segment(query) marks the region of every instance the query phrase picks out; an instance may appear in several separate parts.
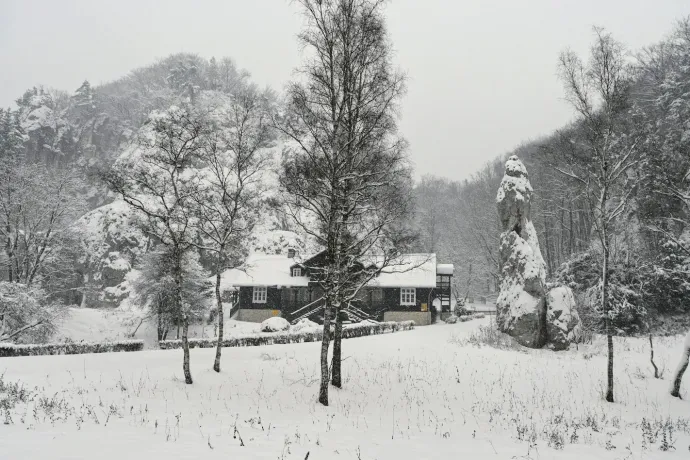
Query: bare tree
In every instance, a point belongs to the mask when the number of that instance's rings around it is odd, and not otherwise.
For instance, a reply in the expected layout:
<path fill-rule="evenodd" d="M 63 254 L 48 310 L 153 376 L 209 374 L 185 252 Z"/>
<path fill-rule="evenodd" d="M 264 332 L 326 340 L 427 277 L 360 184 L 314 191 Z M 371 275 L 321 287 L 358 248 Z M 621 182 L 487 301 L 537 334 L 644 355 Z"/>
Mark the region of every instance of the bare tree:
<path fill-rule="evenodd" d="M 57 274 L 49 271 L 61 268 L 58 266 L 49 266 L 48 262 L 59 255 L 68 243 L 73 232 L 72 225 L 85 209 L 85 203 L 78 197 L 83 183 L 73 170 L 50 169 L 43 165 L 19 162 L 13 167 L 3 167 L 0 172 L 0 234 L 5 242 L 5 251 L 7 259 L 8 281 L 30 285 L 39 278 Z"/>
<path fill-rule="evenodd" d="M 634 139 L 621 129 L 629 112 L 628 98 L 631 79 L 624 58 L 624 48 L 602 29 L 595 28 L 595 42 L 591 49 L 591 57 L 586 66 L 572 51 L 565 52 L 560 56 L 559 69 L 565 86 L 566 98 L 578 115 L 583 128 L 581 138 L 571 140 L 578 143 L 579 158 L 572 158 L 568 168 L 556 167 L 558 171 L 577 183 L 584 191 L 595 232 L 603 254 L 600 285 L 603 316 L 608 345 L 607 384 L 606 401 L 614 402 L 613 383 L 614 352 L 611 319 L 612 310 L 609 289 L 609 279 L 611 248 L 611 238 L 617 222 L 626 210 L 633 187 L 633 178 L 629 173 L 638 162 L 640 152 Z"/>
<path fill-rule="evenodd" d="M 341 387 L 341 309 L 346 309 L 362 287 L 390 262 L 408 236 L 399 222 L 409 216 L 411 204 L 410 174 L 405 155 L 406 142 L 397 136 L 396 104 L 404 90 L 404 76 L 392 69 L 391 50 L 382 13 L 383 2 L 368 0 L 298 0 L 307 22 L 298 39 L 310 54 L 301 71 L 301 81 L 292 83 L 288 89 L 287 113 L 275 124 L 289 141 L 284 153 L 280 180 L 290 212 L 298 226 L 325 248 L 322 267 L 312 267 L 320 271 L 318 280 L 325 297 L 324 332 L 321 350 L 321 382 L 318 401 L 328 406 L 329 369 L 328 365 L 331 319 L 335 317 L 335 339 L 333 361 L 333 385 Z M 372 253 L 381 254 L 377 259 L 364 260 Z"/>
<path fill-rule="evenodd" d="M 190 108 L 171 107 L 167 112 L 155 112 L 139 137 L 137 148 L 128 156 L 115 164 L 103 177 L 111 189 L 122 197 L 140 216 L 143 229 L 155 240 L 168 247 L 173 261 L 173 299 L 176 311 L 181 313 L 183 329 L 183 370 L 187 384 L 193 383 L 190 368 L 188 338 L 189 315 L 188 308 L 183 301 L 184 270 L 182 266 L 185 253 L 190 250 L 195 239 L 193 222 L 194 198 L 199 192 L 199 179 L 192 167 L 201 154 L 206 126 L 200 117 Z"/>
<path fill-rule="evenodd" d="M 205 172 L 205 181 L 198 194 L 194 196 L 198 220 L 197 225 L 203 242 L 198 247 L 215 255 L 215 292 L 218 321 L 218 339 L 213 369 L 219 373 L 223 337 L 224 315 L 220 288 L 221 274 L 225 269 L 237 267 L 243 263 L 247 254 L 247 243 L 258 217 L 262 192 L 262 173 L 267 167 L 267 156 L 265 150 L 271 146 L 274 138 L 270 122 L 267 93 L 258 92 L 253 86 L 248 86 L 230 96 L 230 108 L 215 130 L 207 135 L 201 155 L 201 165 Z"/>
<path fill-rule="evenodd" d="M 62 169 L 28 161 L 25 155 L 25 136 L 19 122 L 19 113 L 0 109 L 0 236 L 4 244 L 4 262 L 8 281 L 30 285 L 39 279 L 64 277 L 65 268 L 74 265 L 69 263 L 59 263 L 57 259 L 64 255 L 73 233 L 71 225 L 85 211 L 85 203 L 80 197 L 84 185 L 74 170 Z"/>

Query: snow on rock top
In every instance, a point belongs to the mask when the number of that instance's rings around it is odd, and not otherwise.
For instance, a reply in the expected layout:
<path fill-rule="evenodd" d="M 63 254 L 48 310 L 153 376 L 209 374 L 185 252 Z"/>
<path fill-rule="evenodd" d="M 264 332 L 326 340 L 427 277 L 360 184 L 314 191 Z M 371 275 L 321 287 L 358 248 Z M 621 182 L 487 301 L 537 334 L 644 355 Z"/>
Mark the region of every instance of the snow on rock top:
<path fill-rule="evenodd" d="M 523 163 L 519 160 L 517 156 L 512 155 L 506 163 L 505 168 L 505 173 L 497 193 L 496 202 L 499 203 L 505 200 L 506 194 L 513 194 L 515 200 L 528 202 L 531 194 L 533 190 L 528 178 L 528 173 Z"/>
<path fill-rule="evenodd" d="M 526 168 L 516 155 L 511 155 L 505 165 L 505 174 L 509 176 L 519 177 L 523 176 L 526 177 L 528 176 Z"/>

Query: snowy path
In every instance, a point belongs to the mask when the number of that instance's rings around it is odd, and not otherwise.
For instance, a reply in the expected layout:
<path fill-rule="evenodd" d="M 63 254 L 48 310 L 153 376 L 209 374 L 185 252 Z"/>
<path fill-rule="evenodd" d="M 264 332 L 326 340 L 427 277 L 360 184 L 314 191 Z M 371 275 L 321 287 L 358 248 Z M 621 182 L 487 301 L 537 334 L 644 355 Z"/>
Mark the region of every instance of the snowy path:
<path fill-rule="evenodd" d="M 690 429 L 690 403 L 667 397 L 668 382 L 651 379 L 645 340 L 618 340 L 617 387 L 620 402 L 610 406 L 600 397 L 605 367 L 603 342 L 571 352 L 496 350 L 457 343 L 489 319 L 459 324 L 421 327 L 413 331 L 344 341 L 344 389 L 331 391 L 331 406 L 325 409 L 316 403 L 319 343 L 224 349 L 222 374 L 211 371 L 214 349 L 192 349 L 193 386 L 185 386 L 181 376 L 181 350 L 113 354 L 14 358 L 0 359 L 5 384 L 18 381 L 41 397 L 8 410 L 12 423 L 0 426 L 0 459 L 163 459 L 178 458 L 301 459 L 332 459 L 568 458 L 687 458 L 690 435 L 681 431 Z M 640 426 L 643 416 L 655 423 L 672 417 L 675 451 L 660 452 L 661 437 L 645 447 Z M 670 371 L 679 353 L 681 339 L 660 340 L 655 345 L 658 361 Z M 8 416 L 0 408 L 0 421 Z M 682 393 L 690 392 L 687 381 Z"/>

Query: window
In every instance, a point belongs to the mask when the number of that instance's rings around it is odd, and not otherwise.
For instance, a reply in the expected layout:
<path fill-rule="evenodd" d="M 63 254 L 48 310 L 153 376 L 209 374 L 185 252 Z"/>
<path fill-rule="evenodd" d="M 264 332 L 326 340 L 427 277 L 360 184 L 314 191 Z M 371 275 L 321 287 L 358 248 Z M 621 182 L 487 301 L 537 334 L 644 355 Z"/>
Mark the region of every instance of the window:
<path fill-rule="evenodd" d="M 292 271 L 292 276 L 294 277 L 298 277 L 302 276 L 301 273 L 301 268 L 293 268 Z"/>
<path fill-rule="evenodd" d="M 401 305 L 416 305 L 416 288 L 401 288 Z"/>
<path fill-rule="evenodd" d="M 450 276 L 442 275 L 437 275 L 436 280 L 436 284 L 437 288 L 445 289 L 449 289 L 450 287 L 450 281 L 451 277 Z"/>
<path fill-rule="evenodd" d="M 254 287 L 253 290 L 253 303 L 266 303 L 267 299 L 267 288 L 265 287 Z"/>

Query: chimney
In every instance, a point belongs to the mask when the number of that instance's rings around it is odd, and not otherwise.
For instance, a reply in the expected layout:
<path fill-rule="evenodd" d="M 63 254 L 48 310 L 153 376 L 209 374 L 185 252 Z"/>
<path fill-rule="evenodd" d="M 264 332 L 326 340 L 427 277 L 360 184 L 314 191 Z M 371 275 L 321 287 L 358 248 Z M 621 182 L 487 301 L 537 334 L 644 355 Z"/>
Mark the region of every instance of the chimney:
<path fill-rule="evenodd" d="M 296 253 L 295 249 L 291 248 L 289 248 L 287 253 L 287 257 L 293 259 L 291 258 L 295 258 Z"/>

